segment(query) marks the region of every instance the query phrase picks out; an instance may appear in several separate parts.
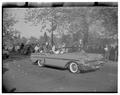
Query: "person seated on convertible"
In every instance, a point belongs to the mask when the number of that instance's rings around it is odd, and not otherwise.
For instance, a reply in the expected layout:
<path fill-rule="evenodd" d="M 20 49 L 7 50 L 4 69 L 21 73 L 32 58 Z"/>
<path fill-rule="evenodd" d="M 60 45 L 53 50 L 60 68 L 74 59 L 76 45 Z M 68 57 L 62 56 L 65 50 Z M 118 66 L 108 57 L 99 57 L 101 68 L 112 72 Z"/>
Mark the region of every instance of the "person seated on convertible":
<path fill-rule="evenodd" d="M 56 54 L 61 54 L 65 53 L 65 49 L 63 48 L 58 49 L 54 46 L 56 45 L 53 45 L 52 50 L 53 53 Z"/>
<path fill-rule="evenodd" d="M 53 45 L 52 50 L 53 53 L 56 54 L 60 54 L 60 50 L 56 49 L 55 45 Z"/>

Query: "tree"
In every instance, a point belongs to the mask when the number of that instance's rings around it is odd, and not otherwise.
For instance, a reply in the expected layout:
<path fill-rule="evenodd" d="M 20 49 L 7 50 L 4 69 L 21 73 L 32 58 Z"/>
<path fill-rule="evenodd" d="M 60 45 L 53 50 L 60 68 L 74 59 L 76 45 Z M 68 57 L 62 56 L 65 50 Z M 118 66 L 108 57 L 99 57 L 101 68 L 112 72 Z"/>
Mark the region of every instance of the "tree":
<path fill-rule="evenodd" d="M 34 25 L 38 24 L 39 22 L 42 27 L 40 31 L 44 31 L 44 30 L 46 31 L 53 32 L 53 31 L 57 33 L 62 36 L 62 34 L 68 34 L 76 32 L 80 31 L 79 32 L 83 31 L 82 32 L 84 33 L 84 41 L 85 39 L 84 43 L 87 42 L 88 27 L 87 25 L 86 16 L 86 12 L 87 12 L 86 8 L 42 8 L 40 9 L 27 9 L 26 14 L 26 18 L 24 19 L 28 22 L 33 22 Z"/>
<path fill-rule="evenodd" d="M 64 35 L 63 33 L 61 40 L 61 42 L 66 44 L 67 47 L 71 47 L 73 45 L 73 41 L 71 36 L 69 35 Z"/>
<path fill-rule="evenodd" d="M 117 29 L 118 19 L 117 13 L 118 9 L 115 7 L 101 7 L 97 8 L 90 8 L 89 11 L 90 9 L 88 17 L 88 22 L 90 23 L 89 28 L 89 41 L 93 41 L 94 39 L 94 42 L 97 42 L 102 45 L 109 44 L 111 42 L 109 38 L 113 36 L 118 33 L 118 27 Z M 101 40 L 101 43 L 98 42 L 98 39 Z"/>
<path fill-rule="evenodd" d="M 65 7 L 63 8 L 49 8 L 31 9 L 27 9 L 26 14 L 26 21 L 31 22 L 35 25 L 41 25 L 40 31 L 43 32 L 47 32 L 45 31 L 51 32 L 52 35 L 51 36 L 53 39 L 53 33 L 56 37 L 61 38 L 63 37 L 61 36 L 67 36 L 67 35 L 71 36 L 71 37 L 73 41 L 77 41 L 80 38 L 82 38 L 83 42 L 83 48 L 85 48 L 89 41 L 89 39 L 92 39 L 97 43 L 97 39 L 100 39 L 109 38 L 109 36 L 112 36 L 117 33 L 117 12 L 117 8 L 101 7 L 72 7 Z"/>
<path fill-rule="evenodd" d="M 16 30 L 14 30 L 14 33 L 12 37 L 13 37 L 13 39 L 12 44 L 15 45 L 20 45 L 21 43 L 21 39 L 20 32 Z"/>
<path fill-rule="evenodd" d="M 44 37 L 44 41 L 45 43 L 48 42 L 48 37 L 46 32 L 44 32 L 44 36 L 42 37 Z"/>
<path fill-rule="evenodd" d="M 13 15 L 11 14 L 9 9 L 5 8 L 3 8 L 3 23 L 2 21 L 3 25 L 2 29 L 3 31 L 2 30 L 3 41 L 3 45 L 7 45 L 5 44 L 10 43 L 12 44 L 14 38 L 14 34 L 16 34 L 16 30 L 15 32 L 12 27 L 17 21 L 15 20 Z"/>
<path fill-rule="evenodd" d="M 108 37 L 112 35 L 117 33 L 117 28 L 118 30 L 117 26 L 118 22 L 117 10 L 118 11 L 116 7 L 115 8 L 113 7 L 114 8 L 110 7 L 105 7 L 101 8 L 93 8 L 89 9 L 91 10 L 91 14 L 90 12 L 89 15 L 90 20 L 89 20 L 92 26 L 93 24 L 96 25 L 97 24 L 98 28 L 100 25 L 100 27 L 105 29 L 103 30 L 105 31 L 101 32 L 99 28 L 96 32 L 98 32 L 98 31 L 102 33 L 104 34 L 103 35 L 104 37 Z"/>
<path fill-rule="evenodd" d="M 26 37 L 22 37 L 21 39 L 21 43 L 26 44 L 26 43 L 28 39 Z"/>
<path fill-rule="evenodd" d="M 29 44 L 36 44 L 38 42 L 38 38 L 37 40 L 36 38 L 31 36 L 29 39 Z"/>

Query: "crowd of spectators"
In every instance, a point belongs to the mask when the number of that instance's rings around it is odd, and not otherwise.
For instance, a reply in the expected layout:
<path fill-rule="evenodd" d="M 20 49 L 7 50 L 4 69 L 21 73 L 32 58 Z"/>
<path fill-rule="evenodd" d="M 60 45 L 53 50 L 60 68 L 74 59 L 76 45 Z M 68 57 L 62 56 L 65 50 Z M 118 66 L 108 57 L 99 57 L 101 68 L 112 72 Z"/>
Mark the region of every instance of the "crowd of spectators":
<path fill-rule="evenodd" d="M 41 44 L 24 44 L 22 43 L 13 47 L 3 47 L 3 49 L 5 49 L 11 52 L 16 52 L 22 55 L 30 55 L 32 53 L 45 53 L 58 54 L 62 54 L 68 52 L 75 52 L 73 51 L 81 52 L 79 51 L 84 50 L 83 47 L 82 40 L 79 40 L 79 42 L 77 46 L 75 45 L 74 45 L 71 47 L 66 47 L 66 43 L 63 42 L 61 46 L 60 44 L 59 49 L 58 46 L 57 48 L 55 44 L 52 45 L 48 42 L 46 42 L 40 45 Z M 99 53 L 103 54 L 106 59 L 108 60 L 112 60 L 117 61 L 118 59 L 118 47 L 117 45 L 115 46 L 114 47 L 106 44 L 104 47 L 100 47 L 99 45 L 99 47 L 95 46 L 87 46 L 87 48 L 85 50 L 86 52 L 91 53 Z"/>

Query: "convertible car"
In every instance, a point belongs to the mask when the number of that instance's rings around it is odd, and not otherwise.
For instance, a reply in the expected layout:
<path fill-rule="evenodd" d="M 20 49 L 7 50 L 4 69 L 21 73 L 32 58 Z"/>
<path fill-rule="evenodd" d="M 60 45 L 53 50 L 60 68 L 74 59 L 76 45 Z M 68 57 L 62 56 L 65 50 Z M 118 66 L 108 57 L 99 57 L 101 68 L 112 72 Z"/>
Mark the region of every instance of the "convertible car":
<path fill-rule="evenodd" d="M 30 57 L 32 62 L 34 63 L 38 63 L 36 64 L 41 67 L 44 66 L 49 66 L 61 68 L 67 69 L 71 72 L 73 73 L 77 73 L 91 70 L 95 70 L 100 68 L 105 63 L 104 58 L 101 54 L 94 54 L 82 53 L 79 52 L 75 53 L 70 53 L 58 54 L 42 53 L 32 53 Z"/>

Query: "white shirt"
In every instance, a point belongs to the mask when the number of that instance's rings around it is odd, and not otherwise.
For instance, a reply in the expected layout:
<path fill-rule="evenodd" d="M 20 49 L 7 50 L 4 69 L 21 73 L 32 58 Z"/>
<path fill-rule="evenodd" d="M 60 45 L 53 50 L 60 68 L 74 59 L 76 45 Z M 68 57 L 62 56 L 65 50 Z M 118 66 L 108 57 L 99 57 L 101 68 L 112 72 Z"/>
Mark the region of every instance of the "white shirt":
<path fill-rule="evenodd" d="M 35 46 L 35 51 L 39 50 L 39 47 L 37 46 Z"/>
<path fill-rule="evenodd" d="M 108 47 L 105 47 L 104 50 L 107 51 L 108 51 Z"/>

